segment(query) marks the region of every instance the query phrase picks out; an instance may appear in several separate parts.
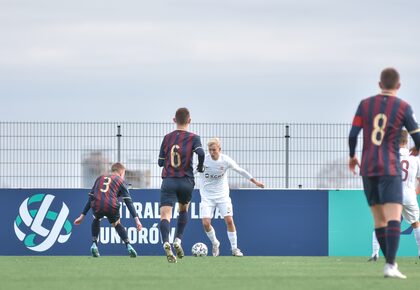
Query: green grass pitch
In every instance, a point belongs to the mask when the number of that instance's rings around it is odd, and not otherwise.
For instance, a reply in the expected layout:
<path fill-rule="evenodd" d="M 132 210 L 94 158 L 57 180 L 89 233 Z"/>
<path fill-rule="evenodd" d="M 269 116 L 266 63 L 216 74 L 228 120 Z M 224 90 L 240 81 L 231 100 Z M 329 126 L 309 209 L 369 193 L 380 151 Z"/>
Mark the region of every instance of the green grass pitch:
<path fill-rule="evenodd" d="M 420 289 L 420 261 L 415 257 L 398 259 L 401 271 L 408 276 L 408 280 L 384 279 L 382 275 L 383 263 L 383 257 L 377 263 L 366 263 L 366 257 L 245 257 L 241 258 L 231 257 L 206 257 L 202 258 L 186 257 L 175 264 L 169 264 L 163 256 L 159 257 L 141 256 L 136 258 L 104 256 L 97 258 L 79 256 L 63 257 L 11 257 L 1 256 L 0 261 L 0 289 L 55 289 L 59 290 L 72 289 L 78 290 L 89 289 L 168 289 L 172 290 L 181 289 L 242 289 L 323 289 L 341 289 L 399 289 Z"/>

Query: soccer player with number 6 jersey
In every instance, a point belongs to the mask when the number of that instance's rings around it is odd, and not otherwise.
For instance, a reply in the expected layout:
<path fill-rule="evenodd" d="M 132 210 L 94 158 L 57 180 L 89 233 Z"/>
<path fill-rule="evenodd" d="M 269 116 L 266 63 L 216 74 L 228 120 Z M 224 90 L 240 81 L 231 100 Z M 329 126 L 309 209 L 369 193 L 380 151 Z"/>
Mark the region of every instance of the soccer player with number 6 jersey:
<path fill-rule="evenodd" d="M 420 158 L 411 154 L 409 149 L 407 148 L 408 140 L 408 132 L 404 129 L 401 133 L 400 144 L 400 161 L 402 173 L 403 191 L 403 206 L 402 215 L 405 220 L 412 226 L 418 250 L 418 255 L 420 258 L 420 234 L 419 211 L 419 206 L 417 200 L 417 196 L 420 192 Z M 380 247 L 375 232 L 373 232 L 372 241 L 372 246 L 373 252 L 369 261 L 376 261 L 379 256 L 379 249 Z"/>
<path fill-rule="evenodd" d="M 382 71 L 379 84 L 381 92 L 377 95 L 368 98 L 361 101 L 354 117 L 349 137 L 349 147 L 350 153 L 349 168 L 355 175 L 356 166 L 360 166 L 360 173 L 362 177 L 365 194 L 374 219 L 375 232 L 386 261 L 384 268 L 384 277 L 388 277 L 406 279 L 405 275 L 400 272 L 395 261 L 400 239 L 401 218 L 403 196 L 400 160 L 399 155 L 399 137 L 404 126 L 414 140 L 416 147 L 420 149 L 420 131 L 411 106 L 406 102 L 397 97 L 397 92 L 400 87 L 400 75 L 394 68 L 387 68 Z M 355 153 L 358 135 L 363 128 L 363 147 L 361 165 Z"/>
<path fill-rule="evenodd" d="M 182 238 L 188 219 L 188 209 L 192 196 L 192 192 L 195 185 L 193 169 L 193 153 L 198 154 L 198 161 L 197 170 L 202 173 L 205 154 L 201 144 L 201 140 L 199 136 L 187 130 L 191 121 L 190 114 L 187 108 L 181 108 L 176 111 L 174 121 L 177 127 L 176 130 L 166 135 L 163 140 L 160 150 L 158 165 L 163 168 L 162 175 L 160 210 L 161 220 L 160 227 L 163 245 L 167 258 L 168 262 L 176 264 L 177 260 L 173 254 L 171 246 L 169 242 L 170 222 L 174 205 L 177 201 L 179 204 L 179 214 L 177 222 L 176 235 L 173 245 L 178 258 L 184 258 L 184 252 L 181 245 Z"/>

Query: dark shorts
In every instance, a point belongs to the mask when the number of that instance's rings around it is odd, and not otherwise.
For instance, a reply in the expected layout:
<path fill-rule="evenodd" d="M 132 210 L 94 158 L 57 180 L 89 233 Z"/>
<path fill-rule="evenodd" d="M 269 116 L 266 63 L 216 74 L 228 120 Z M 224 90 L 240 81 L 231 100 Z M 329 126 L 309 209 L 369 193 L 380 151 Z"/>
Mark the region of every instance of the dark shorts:
<path fill-rule="evenodd" d="M 402 190 L 402 180 L 401 176 L 377 176 L 369 177 L 363 176 L 363 184 L 365 193 L 369 206 L 380 204 L 391 203 L 397 203 L 402 204 Z"/>
<path fill-rule="evenodd" d="M 177 201 L 181 204 L 186 204 L 190 202 L 192 197 L 192 193 L 195 185 L 194 178 L 188 177 L 182 177 L 180 178 L 163 178 L 161 189 L 161 195 L 160 206 L 172 206 L 172 208 Z"/>
<path fill-rule="evenodd" d="M 100 219 L 104 218 L 102 217 L 107 217 L 108 221 L 112 224 L 119 220 L 120 218 L 119 210 L 115 213 L 106 212 L 102 211 L 98 212 L 93 212 L 94 217 L 99 220 Z"/>

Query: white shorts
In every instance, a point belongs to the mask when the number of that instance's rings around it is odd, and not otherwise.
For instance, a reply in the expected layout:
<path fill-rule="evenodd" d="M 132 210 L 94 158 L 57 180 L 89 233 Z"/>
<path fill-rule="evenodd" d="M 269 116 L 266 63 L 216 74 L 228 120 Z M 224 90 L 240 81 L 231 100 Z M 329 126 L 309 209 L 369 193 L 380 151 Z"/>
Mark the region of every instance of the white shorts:
<path fill-rule="evenodd" d="M 201 217 L 204 218 L 213 218 L 216 207 L 220 212 L 220 214 L 224 217 L 229 216 L 233 216 L 233 208 L 232 203 L 230 198 L 222 198 L 224 199 L 213 200 L 209 200 L 203 199 L 202 198 L 200 207 L 201 213 Z"/>
<path fill-rule="evenodd" d="M 403 205 L 402 215 L 404 219 L 405 220 L 410 224 L 412 224 L 418 221 L 419 221 L 419 208 L 417 204 L 412 204 L 410 205 Z"/>

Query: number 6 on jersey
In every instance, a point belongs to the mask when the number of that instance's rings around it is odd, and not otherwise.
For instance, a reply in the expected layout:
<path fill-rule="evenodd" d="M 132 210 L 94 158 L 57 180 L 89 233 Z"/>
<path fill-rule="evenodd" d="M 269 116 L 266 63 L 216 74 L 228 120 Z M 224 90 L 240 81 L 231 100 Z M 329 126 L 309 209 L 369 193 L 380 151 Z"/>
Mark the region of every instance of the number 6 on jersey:
<path fill-rule="evenodd" d="M 180 146 L 176 144 L 172 146 L 170 155 L 171 157 L 170 162 L 171 160 L 171 166 L 174 168 L 178 168 L 181 164 L 181 155 L 179 151 L 180 147 Z"/>

